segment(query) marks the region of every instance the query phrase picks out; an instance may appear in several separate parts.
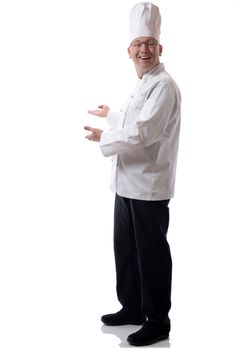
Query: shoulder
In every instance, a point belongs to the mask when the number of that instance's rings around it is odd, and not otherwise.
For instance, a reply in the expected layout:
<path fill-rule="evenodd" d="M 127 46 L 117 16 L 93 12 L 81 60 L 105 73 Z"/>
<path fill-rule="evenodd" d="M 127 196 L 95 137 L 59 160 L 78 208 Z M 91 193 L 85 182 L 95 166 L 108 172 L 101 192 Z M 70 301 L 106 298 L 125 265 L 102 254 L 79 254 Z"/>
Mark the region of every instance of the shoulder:
<path fill-rule="evenodd" d="M 180 95 L 180 91 L 178 86 L 174 79 L 172 77 L 167 71 L 163 70 L 157 74 L 152 80 L 152 84 L 151 86 L 152 90 L 154 89 L 165 90 L 169 92 L 170 94 L 175 95 Z"/>

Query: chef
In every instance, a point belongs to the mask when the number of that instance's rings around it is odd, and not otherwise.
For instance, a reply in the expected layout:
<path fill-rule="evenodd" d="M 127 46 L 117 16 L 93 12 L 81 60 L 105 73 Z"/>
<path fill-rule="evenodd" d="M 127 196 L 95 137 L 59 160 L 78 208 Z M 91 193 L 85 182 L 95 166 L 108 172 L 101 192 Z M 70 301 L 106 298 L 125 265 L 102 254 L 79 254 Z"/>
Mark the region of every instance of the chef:
<path fill-rule="evenodd" d="M 113 157 L 111 187 L 115 195 L 114 220 L 114 249 L 116 268 L 117 296 L 121 306 L 121 310 L 115 313 L 103 315 L 101 319 L 104 324 L 112 326 L 131 324 L 143 325 L 141 329 L 134 333 L 129 335 L 127 339 L 130 344 L 136 346 L 149 345 L 169 337 L 170 327 L 169 313 L 171 306 L 172 261 L 167 236 L 169 221 L 169 203 L 174 194 L 177 158 L 179 141 L 181 98 L 177 84 L 167 72 L 160 58 L 163 49 L 160 43 L 160 36 L 161 16 L 157 6 L 149 2 L 140 2 L 131 9 L 129 19 L 129 41 L 128 54 L 134 64 L 138 79 L 135 87 L 120 112 L 113 111 L 106 105 L 99 105 L 97 109 L 89 111 L 93 115 L 106 118 L 110 127 L 107 132 L 90 126 L 84 126 L 89 133 L 85 136 L 88 140 L 100 142 L 100 150 L 105 157 Z"/>

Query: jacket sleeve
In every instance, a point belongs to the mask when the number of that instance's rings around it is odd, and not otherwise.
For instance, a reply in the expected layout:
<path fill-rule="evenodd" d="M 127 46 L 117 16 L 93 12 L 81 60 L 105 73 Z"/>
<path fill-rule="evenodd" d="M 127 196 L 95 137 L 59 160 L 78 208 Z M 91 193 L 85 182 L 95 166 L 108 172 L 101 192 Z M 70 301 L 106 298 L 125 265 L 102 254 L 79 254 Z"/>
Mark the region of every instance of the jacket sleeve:
<path fill-rule="evenodd" d="M 164 133 L 170 120 L 174 104 L 176 103 L 176 91 L 170 84 L 165 83 L 154 88 L 135 121 L 131 126 L 124 127 L 120 130 L 112 130 L 102 133 L 100 145 L 103 156 L 111 156 L 149 146 L 158 141 Z"/>
<path fill-rule="evenodd" d="M 107 115 L 107 122 L 111 128 L 112 129 L 117 129 L 117 127 L 119 120 L 121 116 L 121 112 L 118 112 L 110 110 L 109 111 Z"/>

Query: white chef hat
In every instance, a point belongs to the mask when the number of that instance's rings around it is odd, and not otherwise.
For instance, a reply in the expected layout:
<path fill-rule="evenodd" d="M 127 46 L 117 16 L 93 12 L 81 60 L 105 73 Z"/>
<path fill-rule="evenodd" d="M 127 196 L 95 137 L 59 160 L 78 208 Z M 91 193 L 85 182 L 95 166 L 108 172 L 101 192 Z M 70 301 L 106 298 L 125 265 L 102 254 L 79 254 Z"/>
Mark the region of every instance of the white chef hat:
<path fill-rule="evenodd" d="M 129 19 L 129 35 L 130 43 L 135 39 L 141 37 L 149 36 L 155 38 L 158 42 L 160 36 L 161 16 L 159 10 L 157 6 L 149 2 L 140 2 L 133 6 L 130 12 Z"/>

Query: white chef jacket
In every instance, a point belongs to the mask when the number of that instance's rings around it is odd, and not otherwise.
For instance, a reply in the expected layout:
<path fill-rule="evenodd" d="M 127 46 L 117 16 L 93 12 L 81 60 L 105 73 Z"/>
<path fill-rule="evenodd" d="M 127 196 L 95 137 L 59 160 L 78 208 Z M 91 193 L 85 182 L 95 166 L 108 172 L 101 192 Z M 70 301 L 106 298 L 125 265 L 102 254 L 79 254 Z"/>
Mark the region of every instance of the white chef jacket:
<path fill-rule="evenodd" d="M 161 62 L 149 72 L 144 75 L 138 82 L 134 90 L 130 96 L 124 108 L 120 112 L 108 111 L 107 120 L 111 130 L 102 132 L 100 143 L 101 150 L 104 156 L 113 156 L 111 188 L 114 192 L 123 197 L 142 200 L 158 200 L 169 199 L 174 196 L 175 177 L 179 139 L 180 121 L 180 113 L 181 99 L 180 92 L 175 82 L 165 70 L 164 66 Z"/>

